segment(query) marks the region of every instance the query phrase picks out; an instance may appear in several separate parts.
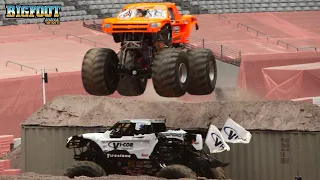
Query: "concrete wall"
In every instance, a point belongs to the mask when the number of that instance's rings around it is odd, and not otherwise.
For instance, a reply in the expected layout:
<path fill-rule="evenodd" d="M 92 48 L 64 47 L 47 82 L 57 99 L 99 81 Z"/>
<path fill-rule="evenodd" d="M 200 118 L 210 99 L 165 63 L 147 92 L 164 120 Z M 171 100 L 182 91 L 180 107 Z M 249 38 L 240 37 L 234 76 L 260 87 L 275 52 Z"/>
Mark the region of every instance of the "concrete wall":
<path fill-rule="evenodd" d="M 259 131 L 251 131 L 253 136 L 250 144 L 230 144 L 231 151 L 213 155 L 219 158 L 219 159 L 231 163 L 225 170 L 228 176 L 234 180 L 252 180 L 256 179 L 263 180 L 293 180 L 297 173 L 304 179 L 308 179 L 313 180 L 320 179 L 320 157 L 319 153 L 320 147 L 320 132 L 293 132 Z M 23 172 L 34 172 L 42 174 L 63 175 L 66 170 L 73 162 L 73 151 L 65 148 L 66 141 L 69 136 L 90 132 L 104 131 L 105 128 L 71 127 L 51 127 L 29 126 L 22 126 L 22 145 L 23 167 Z"/>

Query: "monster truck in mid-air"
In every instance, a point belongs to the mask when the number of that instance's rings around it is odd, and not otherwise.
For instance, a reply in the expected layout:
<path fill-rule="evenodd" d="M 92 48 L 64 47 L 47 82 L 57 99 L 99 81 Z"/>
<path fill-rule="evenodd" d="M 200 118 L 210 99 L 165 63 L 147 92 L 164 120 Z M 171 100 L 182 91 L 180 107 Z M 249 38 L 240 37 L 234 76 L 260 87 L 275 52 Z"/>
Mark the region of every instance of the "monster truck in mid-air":
<path fill-rule="evenodd" d="M 65 176 L 72 178 L 79 176 L 97 177 L 112 174 L 135 175 L 148 175 L 161 177 L 169 179 L 190 178 L 205 177 L 209 179 L 227 179 L 222 168 L 228 165 L 228 163 L 224 163 L 211 156 L 203 150 L 203 135 L 195 130 L 167 130 L 165 123 L 165 119 L 135 119 L 133 120 L 122 120 L 118 122 L 106 132 L 96 133 L 88 133 L 80 135 L 76 135 L 68 138 L 66 147 L 70 149 L 74 149 L 74 158 L 77 162 L 67 169 Z M 207 142 L 215 143 L 213 139 Z"/>
<path fill-rule="evenodd" d="M 114 50 L 107 48 L 95 48 L 91 49 L 85 54 L 82 65 L 82 80 L 84 88 L 89 94 L 99 96 L 105 96 L 113 94 L 116 90 L 121 96 L 138 96 L 143 94 L 146 88 L 148 79 L 152 78 L 154 88 L 157 94 L 164 97 L 179 97 L 183 95 L 187 92 L 193 95 L 206 95 L 212 93 L 216 84 L 217 70 L 215 58 L 211 50 L 203 48 L 187 49 L 184 46 L 189 42 L 189 38 L 191 31 L 194 25 L 198 31 L 198 26 L 196 17 L 191 15 L 181 15 L 174 3 L 138 3 L 124 6 L 117 16 L 113 18 L 107 18 L 103 20 L 101 25 L 102 31 L 113 36 L 114 41 L 121 44 L 120 50 L 117 54 Z"/>

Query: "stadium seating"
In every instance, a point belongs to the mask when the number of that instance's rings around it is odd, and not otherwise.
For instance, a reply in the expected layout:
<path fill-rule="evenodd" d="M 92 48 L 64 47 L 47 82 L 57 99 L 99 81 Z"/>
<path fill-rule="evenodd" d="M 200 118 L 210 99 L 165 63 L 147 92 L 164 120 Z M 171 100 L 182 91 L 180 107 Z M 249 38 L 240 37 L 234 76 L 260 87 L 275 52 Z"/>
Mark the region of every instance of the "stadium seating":
<path fill-rule="evenodd" d="M 234 13 L 255 12 L 274 12 L 297 11 L 303 11 L 316 10 L 320 10 L 320 0 L 308 0 L 304 1 L 294 0 L 175 0 L 185 3 L 189 3 L 194 9 L 194 7 L 198 8 L 200 14 L 207 13 L 207 11 L 214 14 L 217 13 Z"/>
<path fill-rule="evenodd" d="M 115 16 L 125 4 L 141 2 L 172 2 L 176 3 L 181 14 L 205 14 L 232 13 L 255 12 L 273 12 L 296 11 L 301 11 L 320 10 L 320 0 L 253 0 L 78 0 L 61 0 L 57 1 L 51 0 L 0 0 L 0 26 L 4 25 L 15 24 L 42 23 L 44 19 L 8 19 L 4 17 L 5 11 L 5 4 L 55 4 L 62 5 L 61 21 L 88 20 Z"/>

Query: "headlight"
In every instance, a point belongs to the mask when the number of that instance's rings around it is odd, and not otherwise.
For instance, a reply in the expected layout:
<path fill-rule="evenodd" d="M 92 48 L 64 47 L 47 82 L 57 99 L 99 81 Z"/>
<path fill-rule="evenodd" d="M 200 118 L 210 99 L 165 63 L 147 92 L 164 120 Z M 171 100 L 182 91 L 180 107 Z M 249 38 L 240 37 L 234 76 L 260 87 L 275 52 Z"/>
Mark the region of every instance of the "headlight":
<path fill-rule="evenodd" d="M 150 23 L 150 27 L 152 28 L 156 28 L 161 26 L 161 24 L 159 23 Z"/>
<path fill-rule="evenodd" d="M 108 24 L 104 24 L 104 28 L 110 28 L 111 26 L 111 25 L 107 23 Z"/>
<path fill-rule="evenodd" d="M 72 136 L 68 138 L 67 143 L 68 144 L 72 138 Z"/>

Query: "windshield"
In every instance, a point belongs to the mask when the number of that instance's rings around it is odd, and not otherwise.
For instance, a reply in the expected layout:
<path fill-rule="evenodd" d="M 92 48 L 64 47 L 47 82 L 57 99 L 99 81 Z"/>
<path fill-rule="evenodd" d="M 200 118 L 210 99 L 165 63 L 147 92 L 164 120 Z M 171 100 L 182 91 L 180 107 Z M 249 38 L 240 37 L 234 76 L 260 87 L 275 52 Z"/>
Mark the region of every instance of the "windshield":
<path fill-rule="evenodd" d="M 125 136 L 133 135 L 135 128 L 135 124 L 133 123 L 116 123 L 113 127 L 108 130 L 111 131 L 111 134 L 119 134 Z"/>
<path fill-rule="evenodd" d="M 124 10 L 118 15 L 118 18 L 125 19 L 138 17 L 153 18 L 167 18 L 167 11 L 164 9 L 157 9 L 139 8 L 132 8 Z"/>

